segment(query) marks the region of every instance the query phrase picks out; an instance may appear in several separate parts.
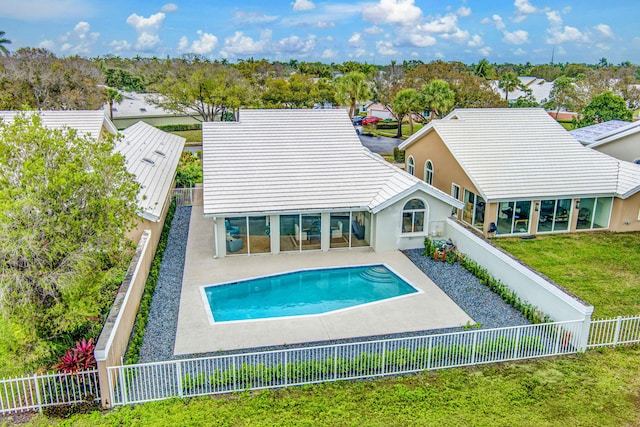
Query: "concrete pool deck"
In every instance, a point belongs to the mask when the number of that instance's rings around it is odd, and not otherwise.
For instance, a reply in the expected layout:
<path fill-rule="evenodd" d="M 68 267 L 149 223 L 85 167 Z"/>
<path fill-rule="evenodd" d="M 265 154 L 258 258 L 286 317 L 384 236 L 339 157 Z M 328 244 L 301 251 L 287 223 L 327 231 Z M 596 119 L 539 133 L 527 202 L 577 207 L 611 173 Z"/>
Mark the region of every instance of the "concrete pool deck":
<path fill-rule="evenodd" d="M 191 214 L 174 351 L 175 355 L 191 354 L 342 339 L 457 327 L 474 321 L 461 309 L 400 251 L 376 252 L 366 248 L 320 252 L 289 253 L 274 255 L 239 256 L 214 259 L 213 236 L 213 221 L 203 217 L 202 206 L 194 206 Z M 395 299 L 320 315 L 210 324 L 201 291 L 202 286 L 275 274 L 304 269 L 359 265 L 385 264 L 422 292 Z"/>

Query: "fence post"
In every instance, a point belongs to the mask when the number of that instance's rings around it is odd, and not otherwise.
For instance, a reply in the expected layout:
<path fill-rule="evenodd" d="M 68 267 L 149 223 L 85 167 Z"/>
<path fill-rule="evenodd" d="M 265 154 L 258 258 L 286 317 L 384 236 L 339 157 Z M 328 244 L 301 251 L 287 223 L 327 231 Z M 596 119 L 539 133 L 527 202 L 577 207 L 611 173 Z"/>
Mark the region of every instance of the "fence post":
<path fill-rule="evenodd" d="M 176 376 L 178 391 L 178 397 L 182 398 L 183 396 L 183 391 L 182 370 L 182 365 L 180 361 L 177 361 L 175 365 L 176 367 Z"/>
<path fill-rule="evenodd" d="M 520 341 L 522 329 L 523 328 L 519 327 L 515 330 L 517 331 L 516 338 L 514 346 L 514 350 L 512 358 L 514 359 L 518 359 L 519 355 L 519 351 Z"/>
<path fill-rule="evenodd" d="M 591 314 L 587 314 L 582 321 L 580 337 L 575 344 L 579 352 L 585 352 L 587 349 L 590 337 L 592 324 L 591 319 Z M 580 325 L 577 327 L 580 328 Z"/>
<path fill-rule="evenodd" d="M 122 405 L 126 405 L 127 403 L 127 398 L 126 391 L 127 385 L 125 382 L 124 368 L 123 366 L 119 366 L 117 367 L 119 376 L 121 392 L 122 400 Z"/>
<path fill-rule="evenodd" d="M 386 373 L 385 372 L 385 360 L 386 346 L 387 342 L 385 341 L 383 341 L 382 354 L 381 373 L 382 374 Z"/>
<path fill-rule="evenodd" d="M 430 335 L 428 340 L 427 355 L 427 364 L 426 369 L 427 371 L 430 370 L 431 366 L 432 348 L 432 343 L 433 337 L 431 336 Z"/>
<path fill-rule="evenodd" d="M 614 335 L 613 344 L 615 347 L 618 344 L 620 335 L 622 320 L 622 316 L 618 316 L 616 320 L 616 326 Z"/>
<path fill-rule="evenodd" d="M 287 356 L 288 352 L 285 351 L 283 357 L 283 368 L 284 372 L 283 376 L 284 380 L 284 385 L 286 386 L 288 382 L 287 371 Z"/>
<path fill-rule="evenodd" d="M 477 341 L 478 331 L 474 331 L 473 336 L 472 345 L 472 349 L 471 360 L 470 362 L 472 365 L 475 364 L 476 357 L 476 353 Z"/>
<path fill-rule="evenodd" d="M 338 351 L 338 347 L 336 346 L 334 346 L 334 380 L 338 379 L 337 378 L 338 372 L 338 355 L 337 357 Z"/>
<path fill-rule="evenodd" d="M 39 413 L 43 412 L 40 392 L 40 388 L 38 382 L 38 378 L 37 374 L 34 374 L 33 377 L 34 386 L 36 395 L 36 400 L 38 407 Z"/>

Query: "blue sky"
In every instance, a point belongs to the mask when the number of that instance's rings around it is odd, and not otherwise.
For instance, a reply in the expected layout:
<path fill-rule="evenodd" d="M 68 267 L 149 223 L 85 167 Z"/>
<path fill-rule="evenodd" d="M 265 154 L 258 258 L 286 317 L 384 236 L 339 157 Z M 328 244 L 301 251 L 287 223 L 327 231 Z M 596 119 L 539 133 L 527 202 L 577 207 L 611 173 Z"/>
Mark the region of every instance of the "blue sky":
<path fill-rule="evenodd" d="M 343 62 L 349 60 L 379 64 L 405 60 L 418 59 L 428 62 L 437 59 L 474 63 L 483 58 L 499 63 L 507 62 L 540 64 L 550 62 L 553 50 L 555 62 L 577 62 L 596 63 L 603 57 L 616 64 L 626 60 L 640 64 L 640 29 L 636 21 L 640 11 L 640 5 L 631 0 L 583 1 L 515 0 L 379 0 L 372 1 L 268 0 L 177 0 L 173 1 L 137 0 L 0 0 L 0 28 L 13 43 L 9 47 L 11 51 L 21 47 L 45 47 L 59 56 L 79 55 L 90 57 L 100 55 L 177 57 L 185 53 L 197 53 L 213 59 L 235 60 L 248 57 L 287 61 L 292 58 L 300 61 Z"/>

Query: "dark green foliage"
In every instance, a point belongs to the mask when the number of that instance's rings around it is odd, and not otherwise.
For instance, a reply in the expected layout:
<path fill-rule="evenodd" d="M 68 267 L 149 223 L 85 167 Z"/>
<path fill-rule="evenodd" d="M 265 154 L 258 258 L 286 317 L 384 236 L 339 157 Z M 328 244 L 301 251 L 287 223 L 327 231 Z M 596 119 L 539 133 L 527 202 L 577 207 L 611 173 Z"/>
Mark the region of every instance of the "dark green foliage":
<path fill-rule="evenodd" d="M 198 153 L 186 152 L 182 152 L 180 160 L 176 172 L 176 176 L 175 180 L 177 188 L 193 188 L 196 183 L 202 183 L 203 179 L 202 158 Z"/>
<path fill-rule="evenodd" d="M 394 161 L 400 163 L 404 163 L 405 161 L 405 151 L 395 147 L 393 151 Z"/>
<path fill-rule="evenodd" d="M 202 123 L 194 123 L 192 124 L 171 124 L 154 126 L 158 129 L 167 132 L 181 131 L 194 130 L 202 130 Z"/>
<path fill-rule="evenodd" d="M 145 92 L 146 88 L 146 85 L 143 78 L 139 76 L 133 75 L 127 71 L 122 69 L 107 68 L 109 69 L 104 70 L 105 78 L 105 82 L 107 86 L 130 92 Z"/>
<path fill-rule="evenodd" d="M 162 232 L 148 276 L 140 303 L 128 348 L 125 357 L 125 364 L 134 364 L 138 362 L 140 349 L 142 344 L 150 310 L 153 295 L 160 272 L 161 264 L 167 242 L 172 220 L 175 213 L 176 205 L 175 201 L 172 201 L 166 216 Z"/>
<path fill-rule="evenodd" d="M 376 128 L 379 129 L 397 129 L 398 127 L 398 122 L 396 121 L 387 122 L 381 121 L 376 124 Z"/>

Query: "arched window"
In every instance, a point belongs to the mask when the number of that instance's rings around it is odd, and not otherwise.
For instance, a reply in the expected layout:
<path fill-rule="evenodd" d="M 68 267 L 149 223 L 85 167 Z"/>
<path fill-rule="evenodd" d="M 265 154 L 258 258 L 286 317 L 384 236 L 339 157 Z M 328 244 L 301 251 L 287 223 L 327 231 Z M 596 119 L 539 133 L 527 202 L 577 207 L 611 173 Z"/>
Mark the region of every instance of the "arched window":
<path fill-rule="evenodd" d="M 416 233 L 425 231 L 425 225 L 427 213 L 427 208 L 425 202 L 420 199 L 415 198 L 408 201 L 403 207 L 402 228 L 402 233 Z"/>
<path fill-rule="evenodd" d="M 427 160 L 425 164 L 424 171 L 424 181 L 429 184 L 432 185 L 433 181 L 433 177 L 434 171 L 433 164 L 431 160 Z"/>
<path fill-rule="evenodd" d="M 415 169 L 415 162 L 413 156 L 409 156 L 408 161 L 407 172 L 411 174 L 412 175 L 414 175 Z"/>

